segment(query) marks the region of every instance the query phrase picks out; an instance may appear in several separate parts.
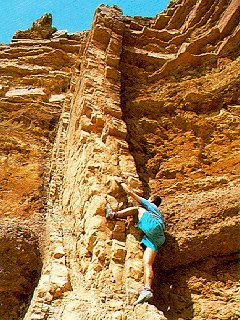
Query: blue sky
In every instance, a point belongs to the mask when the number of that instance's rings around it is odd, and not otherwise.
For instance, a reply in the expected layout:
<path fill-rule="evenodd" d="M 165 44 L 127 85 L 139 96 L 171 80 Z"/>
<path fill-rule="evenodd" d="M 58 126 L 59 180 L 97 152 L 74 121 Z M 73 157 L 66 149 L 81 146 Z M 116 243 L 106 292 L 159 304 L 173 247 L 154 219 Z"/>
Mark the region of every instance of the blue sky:
<path fill-rule="evenodd" d="M 18 30 L 25 30 L 29 28 L 35 20 L 39 18 L 46 13 L 52 13 L 53 19 L 53 26 L 60 30 L 68 30 L 69 33 L 86 30 L 90 28 L 94 12 L 98 5 L 102 3 L 108 5 L 114 4 L 122 9 L 124 15 L 135 16 L 154 17 L 158 13 L 164 10 L 167 6 L 169 0 L 114 0 L 110 1 L 106 0 L 39 0 L 0 0 L 0 42 L 5 43 L 9 43 L 14 33 Z"/>

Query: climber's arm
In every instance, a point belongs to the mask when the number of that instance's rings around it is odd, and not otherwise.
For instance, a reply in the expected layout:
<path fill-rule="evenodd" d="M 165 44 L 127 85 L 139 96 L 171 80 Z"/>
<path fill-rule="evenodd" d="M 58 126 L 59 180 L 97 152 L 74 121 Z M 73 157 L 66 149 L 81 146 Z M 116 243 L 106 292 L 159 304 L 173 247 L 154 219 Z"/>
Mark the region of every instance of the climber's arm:
<path fill-rule="evenodd" d="M 135 200 L 139 203 L 141 202 L 141 197 L 139 196 L 128 187 L 125 183 L 121 183 L 121 185 L 125 192 L 128 194 Z"/>

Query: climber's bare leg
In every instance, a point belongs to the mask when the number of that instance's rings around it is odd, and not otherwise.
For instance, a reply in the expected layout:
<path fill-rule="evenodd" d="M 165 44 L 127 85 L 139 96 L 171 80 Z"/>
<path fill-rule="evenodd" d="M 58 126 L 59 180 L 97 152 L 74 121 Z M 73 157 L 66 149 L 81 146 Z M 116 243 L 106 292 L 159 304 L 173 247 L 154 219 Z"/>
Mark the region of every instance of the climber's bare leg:
<path fill-rule="evenodd" d="M 138 207 L 131 207 L 123 209 L 115 212 L 116 216 L 116 217 L 121 218 L 128 218 L 126 217 L 134 215 L 138 213 Z"/>
<path fill-rule="evenodd" d="M 147 286 L 151 287 L 152 286 L 153 276 L 154 278 L 153 265 L 154 261 L 157 254 L 155 251 L 148 247 L 147 247 L 144 252 L 143 258 L 144 266 L 144 285 Z"/>
<path fill-rule="evenodd" d="M 139 295 L 138 299 L 134 302 L 134 305 L 148 301 L 153 297 L 153 294 L 151 289 L 153 277 L 154 276 L 153 269 L 153 263 L 157 253 L 153 250 L 151 248 L 147 247 L 144 252 L 143 260 L 144 264 L 144 286 L 142 290 Z"/>

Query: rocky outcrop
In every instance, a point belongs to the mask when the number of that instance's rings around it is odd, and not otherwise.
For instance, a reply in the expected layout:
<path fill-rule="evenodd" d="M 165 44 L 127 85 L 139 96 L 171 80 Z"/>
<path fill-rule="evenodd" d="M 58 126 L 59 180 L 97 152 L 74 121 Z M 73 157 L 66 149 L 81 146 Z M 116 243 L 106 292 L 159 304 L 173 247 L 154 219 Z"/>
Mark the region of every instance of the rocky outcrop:
<path fill-rule="evenodd" d="M 41 273 L 43 246 L 45 235 L 45 220 L 46 190 L 51 146 L 56 134 L 57 125 L 63 106 L 69 105 L 74 86 L 75 76 L 79 71 L 79 60 L 81 56 L 81 45 L 85 43 L 86 33 L 69 35 L 62 32 L 57 32 L 49 39 L 38 37 L 23 32 L 21 38 L 16 35 L 10 44 L 0 46 L 0 72 L 1 76 L 0 93 L 1 122 L 0 126 L 1 134 L 1 142 L 0 146 L 1 154 L 0 184 L 1 204 L 0 212 L 1 220 L 1 257 L 2 255 L 0 270 L 1 277 L 0 284 L 0 303 L 6 307 L 0 309 L 0 319 L 19 319 L 26 307 Z M 45 16 L 34 24 L 39 32 L 46 29 L 44 22 L 50 16 Z M 48 21 L 47 28 L 53 30 Z"/>
<path fill-rule="evenodd" d="M 236 318 L 238 313 L 235 297 L 227 307 L 227 293 L 230 287 L 231 296 L 235 296 L 237 283 L 236 254 L 238 246 L 239 229 L 239 192 L 238 188 L 239 154 L 237 132 L 239 128 L 239 43 L 234 41 L 239 37 L 239 1 L 179 1 L 171 4 L 168 9 L 149 24 L 131 28 L 131 20 L 124 36 L 122 60 L 122 108 L 128 131 L 128 141 L 136 163 L 138 173 L 146 194 L 155 191 L 165 195 L 164 209 L 167 225 L 167 240 L 160 253 L 156 263 L 156 271 L 159 277 L 156 281 L 157 298 L 156 304 L 169 319 L 199 319 Z"/>
<path fill-rule="evenodd" d="M 52 15 L 50 14 L 46 14 L 34 22 L 32 26 L 27 30 L 23 31 L 18 31 L 13 35 L 13 39 L 48 39 L 52 37 L 52 35 L 58 30 L 54 27 L 52 27 Z"/>
<path fill-rule="evenodd" d="M 239 192 L 239 92 L 239 2 L 223 0 L 170 1 L 168 8 L 154 18 L 124 17 L 118 7 L 99 6 L 96 10 L 91 31 L 72 36 L 59 32 L 52 33 L 50 39 L 14 39 L 10 46 L 1 47 L 1 69 L 4 75 L 1 91 L 4 120 L 2 126 L 4 131 L 3 144 L 8 151 L 4 159 L 5 191 L 9 191 L 3 201 L 4 223 L 14 230 L 16 225 L 30 228 L 30 234 L 12 232 L 12 238 L 18 239 L 32 270 L 37 270 L 22 300 L 18 298 L 15 310 L 3 319 L 26 313 L 24 319 L 215 319 L 235 319 L 239 318 L 237 304 L 237 268 Z M 104 218 L 104 207 L 107 201 L 116 209 L 131 205 L 131 201 L 115 181 L 116 177 L 123 180 L 142 195 L 147 196 L 152 192 L 161 193 L 164 198 L 162 209 L 167 223 L 166 242 L 159 252 L 155 263 L 154 303 L 131 307 L 137 291 L 142 285 L 142 252 L 139 245 L 140 234 L 134 220 L 109 222 Z M 48 185 L 47 178 L 43 189 L 43 177 L 37 169 L 43 165 L 50 168 Z M 15 241 L 6 240 L 1 248 L 11 248 L 14 253 Z M 27 264 L 23 261 L 14 276 L 24 273 Z M 38 283 L 28 308 L 27 303 L 38 278 Z M 24 286 L 20 278 L 16 286 L 19 292 Z M 48 150 L 52 150 L 52 159 L 47 161 Z M 21 188 L 17 185 L 17 177 L 22 177 Z M 0 287 L 5 299 L 4 284 L 0 282 Z M 54 133 L 55 123 L 59 123 L 56 137 Z M 40 263 L 34 264 L 34 253 Z M 28 249 L 28 243 L 33 243 L 33 250 Z M 21 161 L 24 150 L 29 150 Z M 9 307 L 15 302 L 9 298 Z M 30 145 L 26 149 L 26 136 Z M 43 196 L 47 199 L 43 208 Z"/>

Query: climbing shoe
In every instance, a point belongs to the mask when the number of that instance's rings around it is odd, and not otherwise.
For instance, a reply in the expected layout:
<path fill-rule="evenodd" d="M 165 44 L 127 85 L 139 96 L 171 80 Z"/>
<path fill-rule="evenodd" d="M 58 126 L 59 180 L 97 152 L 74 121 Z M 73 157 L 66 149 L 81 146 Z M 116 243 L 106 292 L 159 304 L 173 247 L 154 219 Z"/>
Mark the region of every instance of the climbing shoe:
<path fill-rule="evenodd" d="M 116 213 L 111 207 L 108 203 L 107 203 L 105 207 L 105 213 L 106 219 L 109 219 L 110 220 L 115 218 L 116 214 Z"/>
<path fill-rule="evenodd" d="M 143 303 L 149 301 L 152 297 L 153 299 L 153 294 L 150 288 L 148 287 L 144 287 L 142 291 L 141 291 L 139 296 L 137 300 L 134 302 L 134 306 L 136 306 L 138 304 Z"/>

